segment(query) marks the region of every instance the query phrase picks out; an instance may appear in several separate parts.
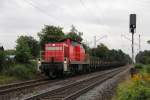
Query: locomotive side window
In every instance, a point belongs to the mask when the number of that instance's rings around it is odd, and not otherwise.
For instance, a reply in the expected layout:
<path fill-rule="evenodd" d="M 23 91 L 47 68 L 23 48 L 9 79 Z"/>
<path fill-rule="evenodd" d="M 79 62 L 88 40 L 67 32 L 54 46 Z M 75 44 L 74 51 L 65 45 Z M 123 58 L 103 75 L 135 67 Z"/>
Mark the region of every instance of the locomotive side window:
<path fill-rule="evenodd" d="M 62 47 L 46 47 L 46 50 L 62 50 Z"/>
<path fill-rule="evenodd" d="M 74 46 L 77 46 L 78 44 L 78 43 L 73 41 L 70 43 Z"/>

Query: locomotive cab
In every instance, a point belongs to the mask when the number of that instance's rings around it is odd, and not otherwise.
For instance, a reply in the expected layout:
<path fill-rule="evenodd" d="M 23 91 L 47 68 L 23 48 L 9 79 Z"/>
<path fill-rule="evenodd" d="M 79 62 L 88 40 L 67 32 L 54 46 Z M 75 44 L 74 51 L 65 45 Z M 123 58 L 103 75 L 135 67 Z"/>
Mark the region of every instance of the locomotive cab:
<path fill-rule="evenodd" d="M 82 48 L 81 44 L 71 39 L 64 39 L 63 41 L 56 43 L 51 43 L 45 44 L 45 50 L 42 54 L 42 58 L 41 67 L 40 66 L 41 71 L 45 73 L 47 75 L 45 76 L 56 77 L 57 75 L 61 75 L 67 72 L 71 72 L 71 70 L 73 70 L 71 65 L 74 64 L 72 65 L 82 64 L 84 61 L 85 51 L 83 47 Z"/>

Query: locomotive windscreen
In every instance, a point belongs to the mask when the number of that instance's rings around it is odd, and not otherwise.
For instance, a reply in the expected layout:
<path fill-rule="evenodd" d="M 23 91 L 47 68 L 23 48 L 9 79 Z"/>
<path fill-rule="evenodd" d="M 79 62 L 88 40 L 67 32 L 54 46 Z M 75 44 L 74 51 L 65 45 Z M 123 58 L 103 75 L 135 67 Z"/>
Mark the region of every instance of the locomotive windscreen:
<path fill-rule="evenodd" d="M 53 46 L 49 47 L 50 46 L 46 47 L 46 50 L 62 50 L 62 47 L 53 47 L 55 46 L 51 47 Z"/>

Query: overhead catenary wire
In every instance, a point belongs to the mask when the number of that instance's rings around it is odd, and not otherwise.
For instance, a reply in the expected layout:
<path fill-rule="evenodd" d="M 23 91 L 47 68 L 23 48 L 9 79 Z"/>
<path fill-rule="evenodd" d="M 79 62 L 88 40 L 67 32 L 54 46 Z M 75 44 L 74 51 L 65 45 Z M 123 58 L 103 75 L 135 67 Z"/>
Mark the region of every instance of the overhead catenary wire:
<path fill-rule="evenodd" d="M 103 35 L 103 36 L 96 40 L 96 42 L 97 42 L 102 39 L 107 37 L 107 35 Z"/>
<path fill-rule="evenodd" d="M 80 0 L 81 5 L 86 9 L 88 9 L 82 0 Z"/>
<path fill-rule="evenodd" d="M 126 36 L 122 34 L 121 35 L 121 36 L 130 41 L 133 41 L 131 39 Z M 134 43 L 134 45 L 139 46 L 139 44 L 138 43 Z"/>
<path fill-rule="evenodd" d="M 93 14 L 93 11 L 89 9 L 86 5 L 83 0 L 80 0 L 80 4 L 89 12 L 92 14 Z M 99 21 L 101 21 L 99 14 L 98 17 Z"/>
<path fill-rule="evenodd" d="M 52 15 L 48 13 L 44 10 L 39 7 L 31 2 L 31 0 L 30 1 L 26 0 L 22 0 L 24 1 L 28 4 L 42 13 L 49 17 L 53 19 L 56 19 L 54 20 L 60 23 L 61 22 L 60 19 L 59 19 L 55 16 Z"/>
<path fill-rule="evenodd" d="M 83 0 L 79 0 L 81 5 L 89 12 L 91 12 L 93 15 L 93 11 L 89 8 L 88 8 Z M 106 35 L 103 36 L 99 38 L 101 39 L 96 39 L 95 42 L 97 42 L 102 39 L 108 36 Z M 101 18 L 97 13 L 98 19 L 101 23 Z M 91 44 L 91 41 L 88 43 Z M 93 44 L 96 45 L 96 43 Z M 95 36 L 94 38 L 96 38 Z M 99 8 L 98 7 L 98 9 L 99 9 Z"/>
<path fill-rule="evenodd" d="M 96 47 L 97 42 L 104 38 L 107 38 L 107 35 L 104 35 L 102 36 L 98 39 L 97 40 L 95 35 L 94 37 L 94 41 L 89 41 L 89 43 L 86 39 L 85 44 L 86 42 L 88 46 L 93 43 L 94 43 L 94 47 Z"/>

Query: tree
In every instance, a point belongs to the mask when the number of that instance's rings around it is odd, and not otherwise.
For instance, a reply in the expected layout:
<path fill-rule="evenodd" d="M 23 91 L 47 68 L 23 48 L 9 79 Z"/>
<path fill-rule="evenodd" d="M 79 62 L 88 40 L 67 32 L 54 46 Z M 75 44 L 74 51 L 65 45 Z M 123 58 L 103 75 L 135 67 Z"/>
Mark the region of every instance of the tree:
<path fill-rule="evenodd" d="M 82 43 L 82 45 L 85 50 L 85 52 L 89 54 L 90 52 L 90 48 L 86 43 Z"/>
<path fill-rule="evenodd" d="M 0 51 L 4 51 L 4 50 L 3 46 L 0 46 Z"/>
<path fill-rule="evenodd" d="M 77 41 L 81 42 L 83 40 L 81 36 L 82 34 L 83 36 L 83 33 L 78 31 L 75 27 L 75 26 L 72 25 L 71 28 L 70 32 L 66 35 L 66 38 L 70 38 Z"/>
<path fill-rule="evenodd" d="M 31 50 L 29 46 L 28 41 L 27 42 L 24 36 L 20 36 L 17 40 L 16 43 L 17 41 L 16 50 L 16 60 L 19 62 L 23 63 L 27 63 L 31 57 Z"/>
<path fill-rule="evenodd" d="M 146 64 L 150 64 L 150 51 L 148 50 L 144 50 L 146 51 L 141 52 L 136 55 L 136 62 L 139 63 Z"/>
<path fill-rule="evenodd" d="M 31 56 L 34 58 L 36 58 L 39 54 L 40 49 L 39 42 L 32 37 L 30 36 L 20 36 L 18 39 L 18 41 L 22 41 L 26 42 L 30 50 Z"/>
<path fill-rule="evenodd" d="M 90 55 L 93 56 L 98 57 L 103 60 L 112 61 L 118 61 L 127 63 L 131 63 L 131 59 L 129 55 L 125 54 L 122 50 L 118 49 L 120 50 L 114 50 L 116 49 L 109 50 L 108 47 L 103 44 L 101 44 L 96 47 L 98 48 L 92 48 L 90 51 Z"/>
<path fill-rule="evenodd" d="M 39 42 L 32 37 L 30 36 L 21 36 L 20 38 L 24 41 L 26 41 L 29 47 L 32 57 L 36 58 L 39 54 L 40 49 Z"/>
<path fill-rule="evenodd" d="M 108 59 L 111 61 L 118 61 L 127 63 L 131 63 L 131 59 L 129 55 L 126 54 L 121 50 L 120 49 L 118 50 L 113 49 L 109 51 L 108 56 L 109 54 Z"/>
<path fill-rule="evenodd" d="M 114 49 L 113 49 L 109 51 L 108 54 L 109 55 L 108 59 L 111 61 L 116 61 L 118 58 L 118 51 Z"/>
<path fill-rule="evenodd" d="M 0 72 L 3 68 L 3 66 L 5 59 L 5 55 L 4 51 L 1 51 L 0 49 Z"/>
<path fill-rule="evenodd" d="M 45 25 L 41 32 L 38 33 L 38 35 L 40 39 L 40 45 L 42 50 L 44 50 L 44 47 L 46 43 L 53 42 L 57 42 L 64 38 L 64 32 L 63 32 L 61 27 L 58 27 L 50 25 Z"/>
<path fill-rule="evenodd" d="M 150 40 L 148 40 L 147 43 L 150 44 Z"/>
<path fill-rule="evenodd" d="M 95 48 L 91 49 L 91 53 L 89 53 L 93 56 L 98 57 L 102 59 L 106 59 L 108 56 L 107 55 L 109 54 L 107 54 L 109 50 L 110 49 L 106 48 L 108 47 L 103 44 L 101 44 L 96 47 L 98 48 Z"/>
<path fill-rule="evenodd" d="M 5 50 L 5 54 L 8 55 L 15 55 L 15 50 L 11 49 L 7 50 Z"/>

